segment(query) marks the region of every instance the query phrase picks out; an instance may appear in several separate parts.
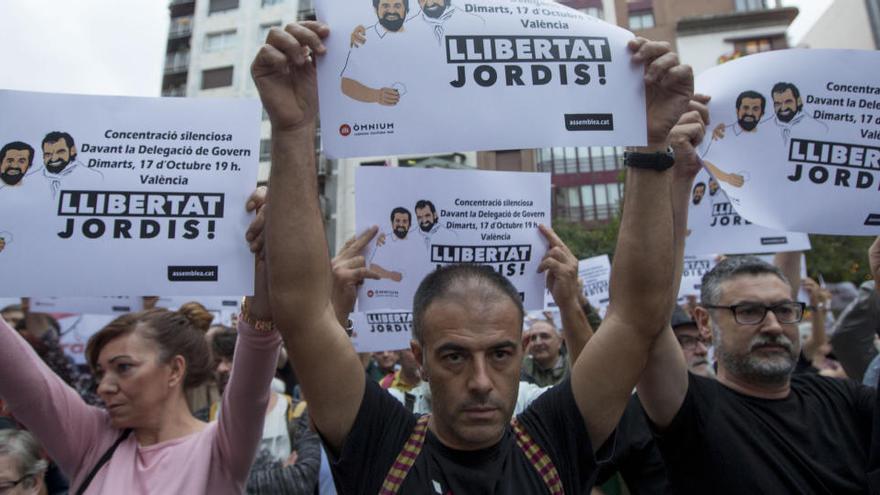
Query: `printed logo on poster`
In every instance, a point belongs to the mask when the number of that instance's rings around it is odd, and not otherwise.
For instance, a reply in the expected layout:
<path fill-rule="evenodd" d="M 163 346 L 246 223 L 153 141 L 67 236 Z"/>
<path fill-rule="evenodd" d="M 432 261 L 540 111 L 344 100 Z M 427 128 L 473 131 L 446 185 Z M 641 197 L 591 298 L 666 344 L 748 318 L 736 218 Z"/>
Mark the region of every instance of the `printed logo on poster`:
<path fill-rule="evenodd" d="M 349 136 L 351 134 L 352 130 L 351 126 L 347 124 L 342 124 L 344 125 L 341 125 L 339 130 L 340 134 L 341 135 L 345 137 Z"/>

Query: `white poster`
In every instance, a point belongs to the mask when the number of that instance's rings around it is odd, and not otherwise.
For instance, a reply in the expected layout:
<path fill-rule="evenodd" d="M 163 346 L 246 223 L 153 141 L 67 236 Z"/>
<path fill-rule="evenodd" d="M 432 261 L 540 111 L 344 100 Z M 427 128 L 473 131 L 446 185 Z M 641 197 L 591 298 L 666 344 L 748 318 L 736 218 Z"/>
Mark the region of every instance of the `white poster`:
<path fill-rule="evenodd" d="M 685 254 L 703 256 L 711 253 L 742 254 L 761 252 L 777 252 L 809 250 L 811 247 L 808 234 L 775 230 L 752 223 L 739 215 L 725 192 L 704 168 L 697 174 L 691 194 L 688 217 L 688 229 L 685 244 Z"/>
<path fill-rule="evenodd" d="M 681 282 L 678 297 L 679 304 L 685 302 L 688 296 L 696 296 L 699 302 L 701 294 L 702 279 L 703 275 L 712 269 L 718 262 L 718 255 L 710 255 L 698 256 L 686 255 L 684 258 Z"/>
<path fill-rule="evenodd" d="M 374 167 L 359 167 L 356 173 L 356 228 L 359 232 L 377 224 L 380 232 L 365 252 L 368 267 L 381 276 L 380 280 L 367 280 L 359 287 L 358 311 L 387 310 L 412 310 L 413 295 L 424 277 L 439 266 L 462 263 L 487 265 L 509 278 L 519 291 L 526 309 L 543 309 L 545 278 L 537 270 L 548 244 L 538 229 L 539 224 L 550 225 L 550 174 L 535 173 Z"/>
<path fill-rule="evenodd" d="M 316 3 L 317 18 L 330 26 L 331 34 L 325 41 L 327 55 L 318 59 L 319 90 L 324 149 L 330 158 L 471 150 L 538 148 L 546 146 L 643 145 L 647 141 L 643 66 L 632 63 L 627 44 L 634 34 L 550 0 L 521 1 L 485 0 L 434 2 L 422 10 L 420 1 L 320 0 Z"/>
<path fill-rule="evenodd" d="M 608 255 L 603 255 L 579 261 L 579 275 L 584 281 L 584 293 L 593 308 L 595 308 L 601 317 L 604 318 L 610 302 L 610 292 L 609 292 L 611 269 L 611 264 Z"/>
<path fill-rule="evenodd" d="M 260 105 L 256 100 L 240 99 L 107 97 L 0 91 L 0 164 L 0 211 L 16 213 L 0 215 L 0 295 L 27 296 L 90 296 L 160 294 L 228 294 L 252 292 L 253 259 L 243 238 L 250 218 L 243 207 L 256 182 L 260 135 Z"/>
<path fill-rule="evenodd" d="M 880 203 L 876 200 L 880 185 L 880 89 L 875 68 L 880 67 L 880 53 L 873 51 L 808 49 L 804 50 L 779 50 L 747 56 L 708 70 L 697 79 L 697 91 L 713 96 L 710 105 L 712 138 L 705 141 L 703 160 L 726 192 L 737 212 L 752 222 L 774 229 L 823 234 L 852 235 L 877 235 L 880 231 Z"/>
<path fill-rule="evenodd" d="M 384 311 L 372 312 L 364 313 L 352 313 L 350 317 L 352 328 L 351 340 L 356 351 L 360 353 L 394 350 L 409 349 L 412 336 L 412 313 L 408 311 Z"/>
<path fill-rule="evenodd" d="M 83 365 L 87 364 L 85 353 L 86 346 L 89 338 L 115 319 L 117 315 L 71 314 L 56 315 L 61 329 L 59 341 L 64 352 L 73 359 L 77 365 Z"/>
<path fill-rule="evenodd" d="M 180 296 L 175 297 L 159 297 L 155 307 L 176 310 L 188 302 L 197 302 L 203 305 L 208 311 L 214 315 L 214 319 L 211 325 L 216 325 L 220 324 L 228 326 L 232 325 L 233 319 L 240 311 L 242 297 L 226 297 L 194 296 L 190 297 Z"/>
<path fill-rule="evenodd" d="M 40 297 L 32 298 L 30 302 L 30 310 L 35 312 L 48 313 L 82 313 L 98 315 L 116 315 L 139 311 L 143 309 L 143 298 L 135 296 L 119 296 L 115 297 L 82 297 L 50 298 Z"/>
<path fill-rule="evenodd" d="M 583 292 L 592 307 L 595 308 L 599 315 L 604 318 L 610 301 L 610 295 L 609 290 L 610 280 L 611 264 L 608 255 L 602 255 L 578 261 L 578 275 L 580 280 L 583 281 Z M 556 309 L 558 306 L 552 296 L 548 289 L 545 293 L 545 307 L 548 309 Z"/>

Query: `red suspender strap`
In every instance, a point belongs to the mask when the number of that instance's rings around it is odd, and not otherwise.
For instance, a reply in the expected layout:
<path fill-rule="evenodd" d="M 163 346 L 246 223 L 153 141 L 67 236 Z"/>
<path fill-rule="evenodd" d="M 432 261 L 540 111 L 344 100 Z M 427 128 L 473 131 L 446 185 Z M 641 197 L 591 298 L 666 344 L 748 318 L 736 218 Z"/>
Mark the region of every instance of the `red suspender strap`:
<path fill-rule="evenodd" d="M 423 447 L 430 415 L 423 415 L 418 420 L 414 429 L 402 450 L 392 465 L 385 479 L 379 492 L 379 495 L 397 495 L 404 480 L 414 464 Z"/>
<path fill-rule="evenodd" d="M 546 485 L 552 495 L 557 495 L 564 494 L 563 486 L 558 473 L 551 459 L 543 450 L 530 436 L 514 417 L 511 423 L 516 435 L 516 440 L 518 445 L 526 456 L 530 463 L 542 478 Z"/>

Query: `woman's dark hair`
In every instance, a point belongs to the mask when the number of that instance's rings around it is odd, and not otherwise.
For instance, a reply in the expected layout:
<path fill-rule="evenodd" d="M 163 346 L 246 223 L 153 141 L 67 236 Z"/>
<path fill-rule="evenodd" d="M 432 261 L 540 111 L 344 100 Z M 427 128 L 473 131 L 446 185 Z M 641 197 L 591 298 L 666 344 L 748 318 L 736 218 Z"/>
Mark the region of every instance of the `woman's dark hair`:
<path fill-rule="evenodd" d="M 101 351 L 107 344 L 116 339 L 137 332 L 142 336 L 156 343 L 159 349 L 159 361 L 167 364 L 173 357 L 180 355 L 185 359 L 186 367 L 183 385 L 184 389 L 196 387 L 204 383 L 213 376 L 213 366 L 208 346 L 201 328 L 204 320 L 199 309 L 187 304 L 177 311 L 170 311 L 166 309 L 154 309 L 123 315 L 113 321 L 89 339 L 86 350 L 86 358 L 93 372 L 97 369 L 98 359 Z"/>

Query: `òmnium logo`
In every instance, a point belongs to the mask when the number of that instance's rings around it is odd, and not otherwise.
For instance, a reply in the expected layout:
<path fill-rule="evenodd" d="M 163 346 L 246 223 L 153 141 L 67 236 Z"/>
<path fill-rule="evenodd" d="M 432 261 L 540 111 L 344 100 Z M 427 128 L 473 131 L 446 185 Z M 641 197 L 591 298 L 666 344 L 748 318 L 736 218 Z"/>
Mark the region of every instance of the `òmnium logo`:
<path fill-rule="evenodd" d="M 613 114 L 565 114 L 564 116 L 566 129 L 569 131 L 610 131 L 614 130 L 613 118 Z"/>
<path fill-rule="evenodd" d="M 368 290 L 367 294 L 370 298 L 374 297 L 375 294 L 373 290 Z"/>
<path fill-rule="evenodd" d="M 357 136 L 384 135 L 394 134 L 394 122 L 368 122 L 364 123 L 357 123 L 353 125 L 345 124 L 340 128 L 340 134 L 344 136 L 352 135 Z"/>

